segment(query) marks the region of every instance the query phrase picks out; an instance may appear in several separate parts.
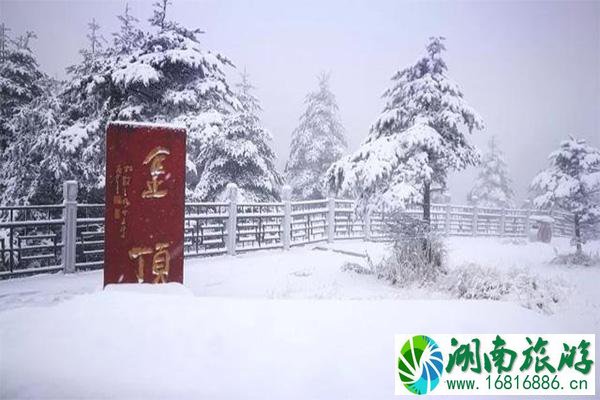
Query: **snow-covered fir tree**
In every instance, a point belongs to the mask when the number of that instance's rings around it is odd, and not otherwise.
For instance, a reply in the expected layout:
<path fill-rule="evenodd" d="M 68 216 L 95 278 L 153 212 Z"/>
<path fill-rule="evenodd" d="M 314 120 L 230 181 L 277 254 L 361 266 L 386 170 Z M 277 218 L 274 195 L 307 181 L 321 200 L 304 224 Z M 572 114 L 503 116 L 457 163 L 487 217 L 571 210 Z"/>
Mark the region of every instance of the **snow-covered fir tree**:
<path fill-rule="evenodd" d="M 532 189 L 538 194 L 534 201 L 534 205 L 539 208 L 550 209 L 555 207 L 574 213 L 574 231 L 577 253 L 581 253 L 586 231 L 592 231 L 600 221 L 600 204 L 597 200 L 600 193 L 600 149 L 587 145 L 585 140 L 571 137 L 561 143 L 559 149 L 551 153 L 549 157 L 549 167 L 538 174 L 532 182 Z"/>
<path fill-rule="evenodd" d="M 213 144 L 208 148 L 205 157 L 206 161 L 201 170 L 199 182 L 196 187 L 193 197 L 206 200 L 223 200 L 226 193 L 226 187 L 229 182 L 237 184 L 240 201 L 272 201 L 279 200 L 279 188 L 282 183 L 282 179 L 275 167 L 275 154 L 271 147 L 271 135 L 260 123 L 259 114 L 261 110 L 258 99 L 252 93 L 254 87 L 250 84 L 247 73 L 242 73 L 241 82 L 236 85 L 237 89 L 236 93 L 242 106 L 240 110 L 232 113 L 227 116 L 221 133 L 215 137 Z"/>
<path fill-rule="evenodd" d="M 0 62 L 3 61 L 5 53 L 7 49 L 9 40 L 8 32 L 11 30 L 7 27 L 4 22 L 0 22 Z"/>
<path fill-rule="evenodd" d="M 40 157 L 31 157 L 35 150 L 32 146 L 32 142 L 35 138 L 39 138 L 44 128 L 41 121 L 34 122 L 33 109 L 39 109 L 41 101 L 51 86 L 50 81 L 39 69 L 34 55 L 30 47 L 31 41 L 36 37 L 34 33 L 28 32 L 14 41 L 10 40 L 3 32 L 3 54 L 0 61 L 0 166 L 0 204 L 20 204 L 27 203 L 37 188 L 26 186 L 38 173 Z M 29 129 L 22 129 L 25 125 Z"/>
<path fill-rule="evenodd" d="M 129 55 L 135 49 L 139 48 L 144 36 L 143 31 L 138 26 L 138 19 L 130 14 L 129 4 L 127 3 L 123 14 L 117 16 L 121 24 L 119 32 L 113 33 L 114 49 L 117 54 L 122 54 Z"/>
<path fill-rule="evenodd" d="M 42 78 L 39 83 L 42 90 L 41 94 L 28 103 L 21 106 L 13 116 L 10 123 L 11 128 L 16 134 L 1 157 L 0 182 L 3 182 L 4 188 L 0 193 L 0 204 L 55 204 L 63 201 L 60 189 L 65 176 L 69 176 L 74 170 L 81 169 L 79 156 L 75 154 L 69 156 L 62 148 L 62 143 L 58 142 L 56 134 L 60 129 L 60 121 L 62 113 L 62 104 L 58 96 L 60 83 L 48 78 Z"/>
<path fill-rule="evenodd" d="M 90 42 L 90 54 L 92 58 L 101 53 L 102 51 L 103 44 L 105 41 L 104 37 L 99 33 L 100 29 L 100 25 L 96 22 L 95 18 L 90 22 L 88 23 L 88 27 L 89 31 L 87 37 Z M 128 6 L 125 11 L 128 12 Z"/>
<path fill-rule="evenodd" d="M 328 168 L 346 152 L 347 145 L 344 134 L 344 130 L 338 115 L 338 108 L 335 97 L 329 87 L 329 74 L 322 74 L 319 78 L 319 89 L 309 93 L 305 99 L 306 109 L 300 118 L 299 126 L 293 131 L 289 158 L 285 170 L 286 181 L 292 188 L 292 196 L 296 199 L 313 199 L 326 197 L 327 193 L 324 183 L 325 174 Z"/>
<path fill-rule="evenodd" d="M 488 144 L 488 151 L 484 155 L 480 164 L 480 170 L 474 186 L 468 195 L 468 202 L 481 207 L 510 208 L 513 204 L 513 197 L 512 182 L 508 173 L 508 168 L 504 158 L 504 154 L 498 146 L 493 135 Z"/>
<path fill-rule="evenodd" d="M 104 200 L 99 184 L 103 179 L 104 138 L 100 126 L 102 111 L 108 108 L 108 101 L 100 96 L 96 90 L 99 85 L 106 80 L 102 74 L 108 62 L 108 49 L 105 45 L 105 40 L 99 32 L 100 27 L 94 19 L 87 24 L 89 47 L 79 51 L 83 59 L 80 63 L 66 68 L 69 76 L 66 84 L 47 86 L 59 90 L 58 97 L 51 88 L 32 105 L 30 116 L 31 121 L 43 121 L 44 125 L 39 131 L 39 137 L 30 139 L 30 143 L 35 143 L 35 150 L 29 153 L 30 162 L 35 162 L 38 152 L 44 151 L 48 156 L 44 163 L 47 170 L 30 178 L 32 186 L 25 199 L 22 192 L 16 197 L 24 201 L 33 201 L 40 190 L 44 191 L 47 198 L 61 198 L 61 185 L 51 185 L 52 180 L 59 182 L 71 179 L 77 180 L 79 184 L 79 198 L 85 201 L 99 202 Z M 19 124 L 26 135 L 30 124 L 27 118 L 21 118 Z"/>
<path fill-rule="evenodd" d="M 372 126 L 369 134 L 357 151 L 334 164 L 327 173 L 328 184 L 336 192 L 356 197 L 363 206 L 385 204 L 393 208 L 401 207 L 408 202 L 423 203 L 423 220 L 430 221 L 430 198 L 432 185 L 446 187 L 447 174 L 451 170 L 461 170 L 467 166 L 476 164 L 479 158 L 476 148 L 469 142 L 467 134 L 483 127 L 482 119 L 465 101 L 460 87 L 447 76 L 447 67 L 441 55 L 445 49 L 443 37 L 432 37 L 426 48 L 426 54 L 413 65 L 399 71 L 393 77 L 393 86 L 384 93 L 386 104 L 384 110 Z"/>
<path fill-rule="evenodd" d="M 95 24 L 90 25 L 90 48 L 82 52 L 83 58 L 81 63 L 69 69 L 70 82 L 63 99 L 69 105 L 64 123 L 65 128 L 57 135 L 64 137 L 73 137 L 70 151 L 80 154 L 88 169 L 73 177 L 84 187 L 101 189 L 103 185 L 104 145 L 106 124 L 112 120 L 126 120 L 171 123 L 187 127 L 188 135 L 186 193 L 190 196 L 197 192 L 208 146 L 212 144 L 221 130 L 227 115 L 241 106 L 229 87 L 223 69 L 233 65 L 226 57 L 203 49 L 197 36 L 202 32 L 197 29 L 188 29 L 169 19 L 169 1 L 163 0 L 156 3 L 150 31 L 141 31 L 127 9 L 125 14 L 121 16 L 121 31 L 115 35 L 113 44 L 107 48 L 99 47 L 98 33 Z"/>
<path fill-rule="evenodd" d="M 40 82 L 43 75 L 40 71 L 36 60 L 30 48 L 31 40 L 37 36 L 32 32 L 28 32 L 14 40 L 9 37 L 6 28 L 2 25 L 0 41 L 2 48 L 2 53 L 0 57 L 0 155 L 8 144 L 14 139 L 15 133 L 11 128 L 11 120 L 23 105 L 27 104 L 42 93 Z"/>

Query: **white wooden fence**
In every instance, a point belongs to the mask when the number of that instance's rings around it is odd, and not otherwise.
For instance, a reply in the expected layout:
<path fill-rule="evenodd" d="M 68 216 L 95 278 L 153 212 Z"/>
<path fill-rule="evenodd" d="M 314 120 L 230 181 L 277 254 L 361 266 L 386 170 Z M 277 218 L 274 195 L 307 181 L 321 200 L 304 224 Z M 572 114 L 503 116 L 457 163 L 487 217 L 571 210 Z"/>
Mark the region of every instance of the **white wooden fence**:
<path fill-rule="evenodd" d="M 329 199 L 302 201 L 291 201 L 289 188 L 284 188 L 282 202 L 256 203 L 236 203 L 235 188 L 231 188 L 229 200 L 224 202 L 185 203 L 184 256 L 202 256 L 240 253 L 262 249 L 284 249 L 319 242 L 358 238 L 369 240 L 385 240 L 385 220 L 389 210 L 380 209 L 362 217 L 356 213 L 353 200 Z M 103 267 L 104 239 L 104 204 L 77 204 L 76 199 L 76 182 L 65 182 L 64 192 L 66 201 L 61 205 L 0 207 L 0 277 L 10 277 L 19 275 L 62 270 L 69 272 Z M 434 229 L 446 235 L 526 237 L 534 224 L 534 216 L 549 215 L 553 217 L 553 232 L 555 236 L 573 236 L 572 216 L 568 213 L 523 209 L 498 209 L 446 204 L 433 204 L 431 208 L 431 223 Z M 421 206 L 413 205 L 405 212 L 416 217 L 421 217 Z"/>

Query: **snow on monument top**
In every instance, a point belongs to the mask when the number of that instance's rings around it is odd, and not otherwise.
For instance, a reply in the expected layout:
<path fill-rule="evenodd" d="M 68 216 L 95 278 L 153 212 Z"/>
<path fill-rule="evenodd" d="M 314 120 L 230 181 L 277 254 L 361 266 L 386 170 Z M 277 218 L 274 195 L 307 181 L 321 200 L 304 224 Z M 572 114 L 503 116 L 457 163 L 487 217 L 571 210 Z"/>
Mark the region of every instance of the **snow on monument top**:
<path fill-rule="evenodd" d="M 116 125 L 125 127 L 130 128 L 134 128 L 139 127 L 149 129 L 151 130 L 156 129 L 173 129 L 173 130 L 185 132 L 185 127 L 181 125 L 171 124 L 159 122 L 148 122 L 126 121 L 111 121 L 108 125 Z"/>

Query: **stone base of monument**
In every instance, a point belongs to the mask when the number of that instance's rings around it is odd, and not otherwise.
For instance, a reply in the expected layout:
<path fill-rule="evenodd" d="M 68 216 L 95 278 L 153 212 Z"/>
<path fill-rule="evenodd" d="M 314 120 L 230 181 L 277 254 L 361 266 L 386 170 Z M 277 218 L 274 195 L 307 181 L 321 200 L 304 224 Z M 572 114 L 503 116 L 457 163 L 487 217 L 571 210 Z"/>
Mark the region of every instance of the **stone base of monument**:
<path fill-rule="evenodd" d="M 174 282 L 167 283 L 158 285 L 150 283 L 111 284 L 107 285 L 104 289 L 105 292 L 111 292 L 139 294 L 166 295 L 189 296 L 193 296 L 193 292 L 182 284 Z"/>

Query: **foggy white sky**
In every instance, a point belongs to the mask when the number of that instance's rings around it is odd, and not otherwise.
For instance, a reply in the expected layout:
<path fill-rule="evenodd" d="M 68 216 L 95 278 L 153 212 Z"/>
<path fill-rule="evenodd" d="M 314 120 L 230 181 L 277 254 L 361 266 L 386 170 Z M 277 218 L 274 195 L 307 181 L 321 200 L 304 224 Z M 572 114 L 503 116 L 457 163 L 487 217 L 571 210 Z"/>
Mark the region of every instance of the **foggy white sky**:
<path fill-rule="evenodd" d="M 230 58 L 238 68 L 249 72 L 264 110 L 263 123 L 272 131 L 280 169 L 285 165 L 291 134 L 302 111 L 304 95 L 316 86 L 316 75 L 323 70 L 331 72 L 332 91 L 336 94 L 351 150 L 356 149 L 383 106 L 381 96 L 394 72 L 420 58 L 429 35 L 447 36 L 446 58 L 450 76 L 461 85 L 467 100 L 485 119 L 486 130 L 473 135 L 473 141 L 483 147 L 492 133 L 497 136 L 506 156 L 519 198 L 523 197 L 534 174 L 545 166 L 548 153 L 557 146 L 560 140 L 570 134 L 585 138 L 594 145 L 600 145 L 600 2 L 448 2 L 352 1 L 175 1 L 170 12 L 174 19 L 190 27 L 198 27 L 206 31 L 201 39 L 205 46 Z M 32 46 L 44 71 L 59 78 L 65 78 L 65 67 L 79 60 L 78 50 L 87 45 L 85 37 L 87 22 L 95 17 L 107 39 L 118 27 L 116 15 L 122 12 L 126 1 L 0 1 L 0 17 L 12 30 L 12 34 L 33 30 L 40 36 Z M 463 203 L 477 172 L 473 169 L 451 176 L 450 187 L 454 202 Z M 144 22 L 151 14 L 151 1 L 129 1 L 131 12 Z"/>

